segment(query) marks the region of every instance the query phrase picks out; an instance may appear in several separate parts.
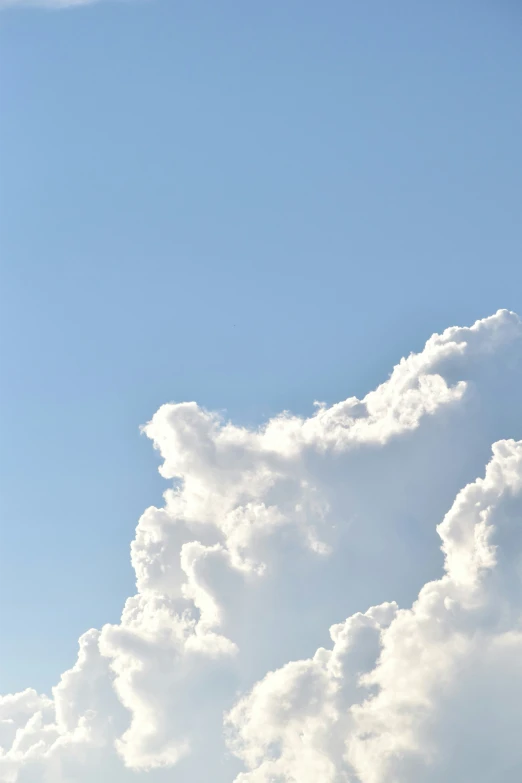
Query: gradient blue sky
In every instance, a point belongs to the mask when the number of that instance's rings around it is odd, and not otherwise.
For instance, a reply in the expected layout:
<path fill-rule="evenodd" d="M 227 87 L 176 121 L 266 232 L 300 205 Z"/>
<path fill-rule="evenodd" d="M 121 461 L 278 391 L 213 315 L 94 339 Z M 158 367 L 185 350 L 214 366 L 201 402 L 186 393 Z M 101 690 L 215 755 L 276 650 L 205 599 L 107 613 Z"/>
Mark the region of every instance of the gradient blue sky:
<path fill-rule="evenodd" d="M 9 9 L 1 15 L 1 331 L 1 465 L 2 523 L 0 564 L 2 692 L 33 686 L 46 691 L 74 660 L 78 636 L 87 628 L 116 620 L 134 581 L 127 551 L 138 517 L 147 505 L 160 502 L 164 483 L 156 473 L 157 458 L 139 430 L 162 402 L 193 399 L 240 422 L 257 423 L 284 408 L 308 414 L 315 398 L 329 402 L 366 391 L 383 379 L 401 355 L 420 348 L 431 333 L 452 324 L 468 324 L 503 307 L 522 312 L 522 8 L 515 0 L 349 1 L 148 0 L 97 4 L 71 10 Z"/>

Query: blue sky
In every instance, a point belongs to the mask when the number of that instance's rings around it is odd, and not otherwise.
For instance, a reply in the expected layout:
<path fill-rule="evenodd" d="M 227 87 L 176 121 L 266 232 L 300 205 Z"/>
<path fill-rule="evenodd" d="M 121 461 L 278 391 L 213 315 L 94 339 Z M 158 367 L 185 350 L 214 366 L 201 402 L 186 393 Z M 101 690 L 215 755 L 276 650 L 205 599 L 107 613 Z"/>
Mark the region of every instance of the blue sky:
<path fill-rule="evenodd" d="M 2 531 L 0 571 L 3 693 L 28 685 L 47 691 L 74 659 L 79 634 L 117 618 L 134 581 L 127 550 L 143 508 L 160 502 L 165 483 L 156 473 L 158 458 L 139 430 L 163 402 L 191 400 L 225 413 L 238 423 L 256 424 L 283 409 L 309 415 L 314 399 L 330 402 L 366 392 L 386 377 L 395 363 L 449 324 L 468 324 L 503 307 L 522 312 L 522 104 L 520 100 L 522 11 L 516 2 L 477 0 L 338 2 L 147 1 L 98 4 L 59 11 L 16 7 L 1 16 L 2 121 L 1 126 Z"/>

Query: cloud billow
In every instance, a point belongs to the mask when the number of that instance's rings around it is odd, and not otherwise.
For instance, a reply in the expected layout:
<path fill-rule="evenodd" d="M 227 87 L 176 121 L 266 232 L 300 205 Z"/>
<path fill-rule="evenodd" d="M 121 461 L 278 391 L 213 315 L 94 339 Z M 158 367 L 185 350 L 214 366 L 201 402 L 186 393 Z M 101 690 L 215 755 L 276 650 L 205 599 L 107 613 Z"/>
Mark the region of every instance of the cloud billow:
<path fill-rule="evenodd" d="M 145 771 L 155 781 L 213 780 L 217 783 L 417 783 L 459 783 L 468 778 L 477 783 L 517 780 L 522 771 L 518 732 L 522 717 L 522 583 L 522 401 L 518 392 L 522 375 L 522 325 L 516 314 L 503 310 L 469 328 L 452 328 L 429 339 L 423 351 L 400 361 L 386 382 L 360 400 L 351 398 L 332 406 L 318 405 L 313 417 L 303 418 L 284 413 L 257 429 L 240 428 L 191 402 L 163 406 L 143 429 L 162 456 L 161 474 L 172 483 L 162 508 L 149 507 L 140 519 L 130 551 L 138 592 L 127 600 L 119 623 L 88 631 L 80 640 L 79 658 L 48 697 L 30 690 L 0 698 L 0 780 L 10 783 L 89 781 L 100 769 L 116 781 L 132 780 L 134 771 Z"/>

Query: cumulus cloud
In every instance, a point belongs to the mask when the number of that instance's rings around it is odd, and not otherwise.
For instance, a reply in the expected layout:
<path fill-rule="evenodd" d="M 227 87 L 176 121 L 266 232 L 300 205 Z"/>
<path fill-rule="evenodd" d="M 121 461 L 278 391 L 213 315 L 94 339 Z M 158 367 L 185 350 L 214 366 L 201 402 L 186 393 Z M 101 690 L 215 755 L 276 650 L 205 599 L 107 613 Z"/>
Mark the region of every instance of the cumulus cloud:
<path fill-rule="evenodd" d="M 522 751 L 518 737 L 522 719 L 522 537 L 522 441 L 503 440 L 496 443 L 485 476 L 463 489 L 438 529 L 446 557 L 444 576 L 424 586 L 411 609 L 399 611 L 395 604 L 384 604 L 331 627 L 332 648 L 319 648 L 311 659 L 293 662 L 266 676 L 230 711 L 227 720 L 230 730 L 230 745 L 251 770 L 236 777 L 236 783 L 267 783 L 278 780 L 303 783 L 349 781 L 384 783 L 486 781 L 519 779 L 522 769 Z"/>
<path fill-rule="evenodd" d="M 149 507 L 140 519 L 130 551 L 138 592 L 127 600 L 120 622 L 82 636 L 78 661 L 47 698 L 30 690 L 0 699 L 0 779 L 13 783 L 48 780 L 87 781 L 100 769 L 119 783 L 139 770 L 152 780 L 187 781 L 211 779 L 217 783 L 385 783 L 513 780 L 522 769 L 517 749 L 522 685 L 519 662 L 522 629 L 521 546 L 522 443 L 508 438 L 522 438 L 522 323 L 513 313 L 502 311 L 467 328 L 452 328 L 429 339 L 423 351 L 402 360 L 383 384 L 360 400 L 353 397 L 332 406 L 320 405 L 309 419 L 284 413 L 257 429 L 239 427 L 194 403 L 165 404 L 143 429 L 163 458 L 160 473 L 172 483 L 162 508 Z"/>

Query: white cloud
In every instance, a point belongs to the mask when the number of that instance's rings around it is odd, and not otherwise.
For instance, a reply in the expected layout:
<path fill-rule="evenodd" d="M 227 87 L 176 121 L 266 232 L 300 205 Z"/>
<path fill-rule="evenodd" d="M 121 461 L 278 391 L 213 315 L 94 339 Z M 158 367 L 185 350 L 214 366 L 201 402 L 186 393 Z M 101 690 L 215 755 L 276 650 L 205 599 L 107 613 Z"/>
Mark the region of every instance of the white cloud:
<path fill-rule="evenodd" d="M 268 783 L 275 780 L 303 783 L 353 781 L 364 783 L 442 783 L 514 781 L 522 774 L 522 750 L 519 740 L 522 712 L 522 441 L 496 442 L 485 476 L 463 489 L 439 528 L 446 557 L 446 575 L 424 586 L 411 610 L 397 610 L 392 603 L 376 607 L 331 628 L 332 649 L 320 648 L 311 659 L 295 662 L 267 675 L 229 712 L 230 744 L 251 771 L 237 776 L 237 783 Z"/>
<path fill-rule="evenodd" d="M 217 783 L 299 782 L 407 783 L 420 778 L 430 783 L 501 780 L 502 765 L 518 764 L 515 738 L 521 685 L 517 673 L 521 600 L 520 575 L 520 444 L 502 439 L 522 436 L 522 326 L 516 315 L 503 311 L 468 328 L 453 328 L 431 338 L 422 352 L 402 360 L 387 381 L 360 401 L 353 397 L 331 407 L 320 405 L 308 420 L 283 413 L 258 430 L 237 427 L 192 403 L 163 405 L 144 430 L 163 457 L 162 475 L 175 483 L 165 494 L 164 508 L 148 508 L 139 522 L 131 551 L 138 593 L 127 601 L 120 623 L 84 635 L 77 665 L 63 676 L 51 699 L 29 691 L 0 700 L 0 778 L 8 783 L 87 781 L 101 768 L 116 782 L 132 779 L 131 770 L 146 770 L 151 780 L 188 781 L 211 778 Z M 435 527 L 451 507 L 439 529 L 446 559 L 445 576 Z M 485 480 L 477 480 L 497 440 Z M 225 732 L 235 757 L 226 749 L 222 713 L 228 713 Z M 491 715 L 481 715 L 488 696 L 494 701 Z M 333 647 L 324 636 L 330 624 Z"/>

